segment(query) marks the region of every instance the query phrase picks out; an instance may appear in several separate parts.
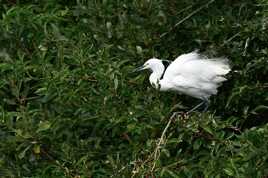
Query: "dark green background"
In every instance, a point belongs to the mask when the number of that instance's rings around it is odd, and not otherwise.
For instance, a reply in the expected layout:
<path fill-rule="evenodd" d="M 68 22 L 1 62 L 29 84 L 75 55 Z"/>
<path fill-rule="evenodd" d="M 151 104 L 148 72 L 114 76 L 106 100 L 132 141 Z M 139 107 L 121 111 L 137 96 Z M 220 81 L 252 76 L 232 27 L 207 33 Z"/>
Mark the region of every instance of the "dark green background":
<path fill-rule="evenodd" d="M 188 0 L 116 0 L 38 1 L 0 0 L 0 79 L 0 177 L 50 178 L 59 177 L 87 178 L 92 177 L 190 177 L 263 177 L 268 175 L 268 116 L 267 108 L 268 92 L 267 76 L 268 66 L 267 62 L 268 46 L 268 0 L 249 0 L 245 1 L 229 0 L 206 1 Z M 151 57 L 172 60 L 182 53 L 190 52 L 196 49 L 209 56 L 224 56 L 229 58 L 232 64 L 232 71 L 216 97 L 212 97 L 208 112 L 192 114 L 187 120 L 178 118 L 173 121 L 166 134 L 165 145 L 161 149 L 161 156 L 155 161 L 156 168 L 151 172 L 154 161 L 149 159 L 173 111 L 187 110 L 199 102 L 195 99 L 173 93 L 161 93 L 153 89 L 148 83 L 148 73 L 134 74 L 129 72 Z"/>

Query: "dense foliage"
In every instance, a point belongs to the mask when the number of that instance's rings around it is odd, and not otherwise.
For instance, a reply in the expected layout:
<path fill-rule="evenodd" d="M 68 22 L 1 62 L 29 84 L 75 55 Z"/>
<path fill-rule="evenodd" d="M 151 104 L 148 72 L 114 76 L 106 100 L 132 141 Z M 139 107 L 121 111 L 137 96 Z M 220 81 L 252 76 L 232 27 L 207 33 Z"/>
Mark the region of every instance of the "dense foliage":
<path fill-rule="evenodd" d="M 0 177 L 25 177 L 30 178 L 71 177 L 75 178 L 104 177 L 262 177 L 268 176 L 268 104 L 267 80 L 268 58 L 268 0 L 249 0 L 245 1 L 227 0 L 198 1 L 194 0 L 118 0 L 36 1 L 0 0 L 0 78 Z M 172 60 L 177 56 L 197 49 L 209 56 L 227 56 L 232 64 L 232 71 L 216 97 L 212 97 L 208 112 L 204 113 L 197 112 L 186 118 L 178 117 L 172 120 L 160 144 L 159 139 L 167 125 L 172 112 L 187 110 L 199 102 L 195 99 L 174 93 L 161 93 L 153 89 L 148 83 L 148 73 L 135 74 L 130 72 L 152 56 Z"/>

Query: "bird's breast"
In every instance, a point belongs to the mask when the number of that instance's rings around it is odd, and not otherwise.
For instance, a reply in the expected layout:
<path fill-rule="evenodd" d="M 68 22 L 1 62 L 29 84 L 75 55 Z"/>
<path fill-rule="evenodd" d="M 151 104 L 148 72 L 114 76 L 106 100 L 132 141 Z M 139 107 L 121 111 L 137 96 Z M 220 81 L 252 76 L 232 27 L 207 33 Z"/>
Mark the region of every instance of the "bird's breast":
<path fill-rule="evenodd" d="M 172 87 L 171 82 L 167 81 L 164 79 L 163 79 L 159 81 L 159 90 L 162 91 L 167 91 L 172 90 Z"/>

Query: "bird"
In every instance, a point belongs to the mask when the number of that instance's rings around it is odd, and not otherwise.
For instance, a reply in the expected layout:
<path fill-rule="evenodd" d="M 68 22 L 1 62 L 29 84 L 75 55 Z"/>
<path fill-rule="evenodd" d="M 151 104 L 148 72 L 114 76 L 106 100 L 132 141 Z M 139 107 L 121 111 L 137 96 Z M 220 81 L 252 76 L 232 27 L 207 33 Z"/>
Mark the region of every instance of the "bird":
<path fill-rule="evenodd" d="M 161 91 L 172 91 L 187 95 L 201 100 L 201 102 L 186 113 L 190 113 L 198 109 L 199 107 L 204 106 L 203 112 L 207 111 L 211 95 L 216 95 L 218 91 L 218 87 L 221 86 L 222 82 L 227 80 L 225 76 L 227 74 L 231 71 L 231 68 L 228 59 L 223 57 L 219 58 L 209 58 L 205 55 L 201 55 L 196 49 L 195 51 L 188 53 L 183 54 L 179 56 L 173 61 L 163 60 L 155 58 L 152 58 L 146 61 L 143 65 L 139 67 L 134 70 L 135 72 L 148 69 L 152 72 L 151 73 L 149 79 L 151 85 L 154 88 Z M 168 63 L 169 64 L 166 68 L 164 65 Z"/>

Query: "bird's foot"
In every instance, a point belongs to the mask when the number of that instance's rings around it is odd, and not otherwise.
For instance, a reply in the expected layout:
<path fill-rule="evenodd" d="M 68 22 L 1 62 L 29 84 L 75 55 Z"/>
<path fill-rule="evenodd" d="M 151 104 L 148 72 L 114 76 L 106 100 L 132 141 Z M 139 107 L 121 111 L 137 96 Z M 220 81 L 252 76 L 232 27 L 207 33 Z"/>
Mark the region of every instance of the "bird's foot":
<path fill-rule="evenodd" d="M 188 117 L 188 113 L 186 112 L 178 111 L 180 112 L 174 112 L 171 117 L 173 119 L 174 119 L 178 117 L 182 118 L 183 120 L 187 118 Z"/>

